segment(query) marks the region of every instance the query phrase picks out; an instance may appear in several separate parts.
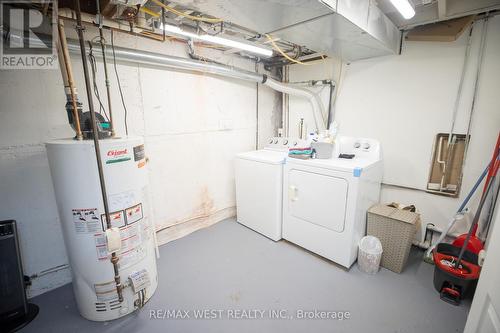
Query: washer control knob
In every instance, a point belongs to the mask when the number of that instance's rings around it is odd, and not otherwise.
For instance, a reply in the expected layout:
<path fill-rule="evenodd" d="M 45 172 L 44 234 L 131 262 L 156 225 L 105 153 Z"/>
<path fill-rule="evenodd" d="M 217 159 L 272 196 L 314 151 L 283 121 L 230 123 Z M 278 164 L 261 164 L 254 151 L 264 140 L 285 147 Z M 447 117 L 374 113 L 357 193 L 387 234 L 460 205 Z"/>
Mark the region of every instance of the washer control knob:
<path fill-rule="evenodd" d="M 288 140 L 286 139 L 283 140 L 283 145 L 287 145 L 288 144 Z"/>
<path fill-rule="evenodd" d="M 354 144 L 354 148 L 360 148 L 361 144 L 359 142 L 355 142 Z"/>
<path fill-rule="evenodd" d="M 369 150 L 368 149 L 370 148 L 370 144 L 367 142 L 363 144 L 363 149 Z"/>
<path fill-rule="evenodd" d="M 269 144 L 272 144 L 273 143 L 273 139 L 272 137 L 269 141 Z"/>
<path fill-rule="evenodd" d="M 275 139 L 274 142 L 274 144 L 277 144 L 279 140 L 277 139 Z"/>
<path fill-rule="evenodd" d="M 298 142 L 296 141 L 294 141 L 293 144 L 293 146 L 297 146 Z"/>

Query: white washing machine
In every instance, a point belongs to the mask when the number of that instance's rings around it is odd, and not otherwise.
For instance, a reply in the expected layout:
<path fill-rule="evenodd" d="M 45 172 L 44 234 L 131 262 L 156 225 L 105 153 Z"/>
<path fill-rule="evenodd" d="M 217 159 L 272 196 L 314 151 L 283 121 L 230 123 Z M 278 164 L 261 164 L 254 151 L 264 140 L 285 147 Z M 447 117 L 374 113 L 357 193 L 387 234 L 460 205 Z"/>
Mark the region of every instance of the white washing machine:
<path fill-rule="evenodd" d="M 304 146 L 304 141 L 293 139 L 275 137 L 270 140 L 265 148 L 260 150 L 241 153 L 236 156 L 235 161 L 236 198 L 237 210 L 237 221 L 242 224 L 267 237 L 275 241 L 282 239 L 282 212 L 283 166 L 290 147 L 300 147 Z"/>
<path fill-rule="evenodd" d="M 283 225 L 283 238 L 345 267 L 349 268 L 356 259 L 359 240 L 365 235 L 366 221 L 366 213 L 369 207 L 379 201 L 380 186 L 383 172 L 380 144 L 376 140 L 363 138 L 339 137 L 337 143 L 335 157 L 328 159 L 319 159 L 303 160 L 287 158 L 284 170 Z M 355 154 L 352 159 L 338 158 L 339 154 Z"/>

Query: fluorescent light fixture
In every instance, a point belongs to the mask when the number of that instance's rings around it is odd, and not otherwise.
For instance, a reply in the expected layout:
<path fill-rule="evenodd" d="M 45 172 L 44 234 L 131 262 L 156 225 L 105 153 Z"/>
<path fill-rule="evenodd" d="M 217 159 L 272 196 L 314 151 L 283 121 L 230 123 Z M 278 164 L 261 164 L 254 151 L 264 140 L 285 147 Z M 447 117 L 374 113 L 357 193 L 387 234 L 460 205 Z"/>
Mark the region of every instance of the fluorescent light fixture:
<path fill-rule="evenodd" d="M 413 7 L 410 3 L 409 0 L 390 0 L 392 4 L 400 13 L 405 19 L 410 19 L 415 16 L 415 11 Z"/>
<path fill-rule="evenodd" d="M 163 26 L 161 23 L 160 29 L 164 29 L 167 32 L 187 37 L 194 39 L 200 40 L 214 44 L 225 46 L 246 51 L 267 57 L 271 57 L 273 55 L 273 51 L 270 49 L 259 47 L 254 45 L 216 36 L 206 34 L 204 35 L 200 35 L 183 30 L 176 26 L 171 25 L 167 25 Z"/>

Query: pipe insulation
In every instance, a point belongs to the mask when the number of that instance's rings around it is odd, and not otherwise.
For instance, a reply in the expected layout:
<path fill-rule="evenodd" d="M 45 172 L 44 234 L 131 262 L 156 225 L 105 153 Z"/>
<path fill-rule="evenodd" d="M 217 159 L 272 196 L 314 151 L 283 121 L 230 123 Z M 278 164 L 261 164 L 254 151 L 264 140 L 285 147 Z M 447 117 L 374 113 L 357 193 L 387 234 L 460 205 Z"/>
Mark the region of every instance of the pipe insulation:
<path fill-rule="evenodd" d="M 326 129 L 326 125 L 323 120 L 325 109 L 319 95 L 305 88 L 297 87 L 292 85 L 277 81 L 264 74 L 260 74 L 228 65 L 209 63 L 202 61 L 185 58 L 145 51 L 115 46 L 115 56 L 117 61 L 142 64 L 151 66 L 178 69 L 210 74 L 238 79 L 246 81 L 261 83 L 276 91 L 308 99 L 311 105 L 312 113 L 316 128 L 319 132 Z M 78 41 L 71 39 L 67 39 L 67 46 L 70 53 L 80 54 L 80 49 Z M 102 50 L 99 44 L 94 44 L 93 51 L 93 55 L 102 58 Z M 105 48 L 105 57 L 113 57 L 111 48 Z M 30 38 L 30 45 L 35 45 L 42 42 L 37 39 Z M 19 39 L 24 37 L 11 35 L 10 38 L 15 38 Z"/>

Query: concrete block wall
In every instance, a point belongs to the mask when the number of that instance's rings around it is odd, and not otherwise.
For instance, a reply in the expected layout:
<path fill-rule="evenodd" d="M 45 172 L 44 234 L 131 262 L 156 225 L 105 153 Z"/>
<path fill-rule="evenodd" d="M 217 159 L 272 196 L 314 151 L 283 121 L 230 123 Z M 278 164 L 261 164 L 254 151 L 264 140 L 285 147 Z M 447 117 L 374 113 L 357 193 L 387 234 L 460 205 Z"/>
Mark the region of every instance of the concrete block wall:
<path fill-rule="evenodd" d="M 144 65 L 118 63 L 117 67 L 128 113 L 127 119 L 129 134 L 144 136 L 149 163 L 150 191 L 153 209 L 152 215 L 158 230 L 168 231 L 172 226 L 178 228 L 173 234 L 159 235 L 159 241 L 165 242 L 235 214 L 233 159 L 235 153 L 255 149 L 257 132 L 261 143 L 274 134 L 281 114 L 281 95 L 258 84 L 185 71 L 166 70 Z M 25 273 L 29 275 L 67 263 L 66 256 L 44 144 L 48 140 L 72 136 L 73 132 L 67 123 L 62 79 L 58 70 L 11 70 L 0 72 L 0 219 L 16 219 L 19 225 Z M 179 56 L 187 57 L 185 44 L 174 41 L 160 42 L 117 32 L 115 36 L 115 45 Z M 69 282 L 71 278 L 70 270 L 66 268 L 34 280 L 29 292 L 31 297 Z M 124 114 L 111 59 L 107 59 L 111 78 L 113 113 L 118 135 L 125 135 Z M 206 57 L 251 71 L 256 69 L 255 62 L 235 56 L 225 55 L 221 51 L 197 48 L 197 52 Z M 79 55 L 71 55 L 80 100 L 88 110 L 81 60 Z M 107 106 L 102 62 L 97 58 L 98 85 L 103 104 Z M 67 38 L 76 38 L 73 22 L 67 21 L 66 27 Z M 96 37 L 97 31 L 89 26 L 85 33 L 87 40 Z M 184 222 L 190 223 L 185 230 L 177 230 Z M 94 96 L 95 108 L 99 104 Z"/>

